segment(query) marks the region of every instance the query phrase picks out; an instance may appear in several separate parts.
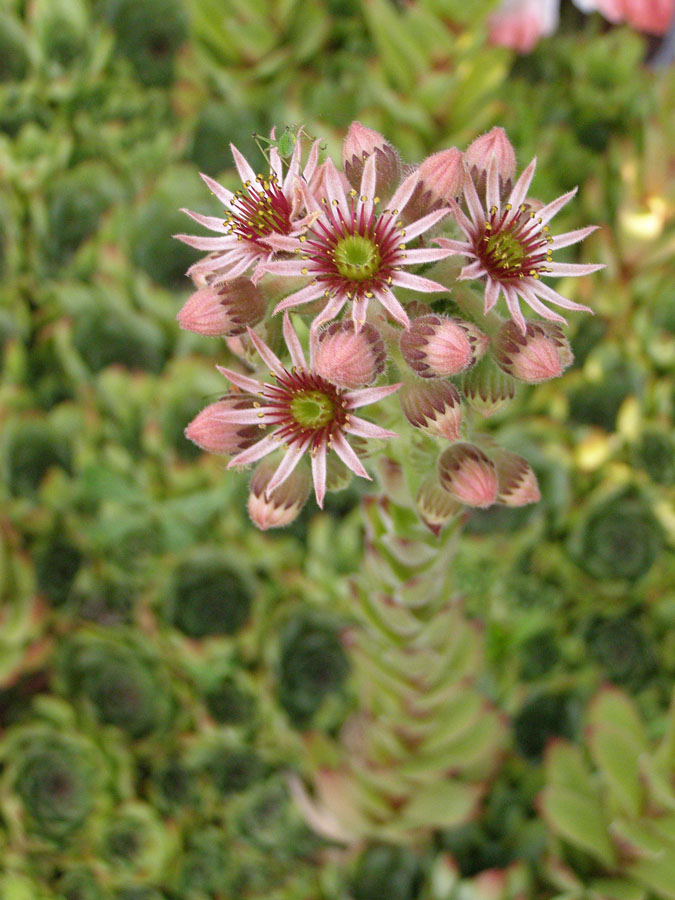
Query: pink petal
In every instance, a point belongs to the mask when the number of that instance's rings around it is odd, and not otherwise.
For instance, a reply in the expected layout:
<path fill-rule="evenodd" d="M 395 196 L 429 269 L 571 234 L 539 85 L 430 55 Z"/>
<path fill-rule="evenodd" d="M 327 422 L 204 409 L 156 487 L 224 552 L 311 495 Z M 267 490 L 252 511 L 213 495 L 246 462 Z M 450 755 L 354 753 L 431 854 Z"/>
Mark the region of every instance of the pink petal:
<path fill-rule="evenodd" d="M 373 152 L 368 158 L 364 166 L 363 172 L 360 185 L 359 206 L 358 212 L 364 216 L 366 220 L 370 219 L 373 212 L 376 183 L 376 156 Z M 367 199 L 362 200 L 363 196 Z"/>
<path fill-rule="evenodd" d="M 346 221 L 349 217 L 349 210 L 344 188 L 341 181 L 340 176 L 333 162 L 329 158 L 326 162 L 324 183 L 326 188 L 327 198 L 331 211 L 336 207 L 340 209 Z"/>
<path fill-rule="evenodd" d="M 338 294 L 330 298 L 329 300 L 312 324 L 312 331 L 315 331 L 323 325 L 330 321 L 338 315 L 347 301 L 347 298 L 343 295 Z"/>
<path fill-rule="evenodd" d="M 522 284 L 519 286 L 521 295 L 525 301 L 533 311 L 545 318 L 553 321 L 557 321 L 563 324 L 567 324 L 566 320 L 561 316 L 551 310 L 542 303 L 537 297 L 534 290 L 530 284 Z"/>
<path fill-rule="evenodd" d="M 281 159 L 277 148 L 275 145 L 270 152 L 270 167 L 272 172 L 276 177 L 279 184 L 281 185 L 283 176 L 283 168 Z M 297 157 L 297 144 L 295 145 L 293 156 Z"/>
<path fill-rule="evenodd" d="M 498 176 L 496 156 L 493 156 L 490 161 L 487 174 L 486 193 L 486 203 L 488 210 L 495 206 L 499 211 L 500 207 L 499 174 Z"/>
<path fill-rule="evenodd" d="M 498 282 L 488 277 L 485 292 L 485 300 L 484 313 L 487 314 L 495 305 L 498 299 L 500 291 L 500 286 Z"/>
<path fill-rule="evenodd" d="M 404 236 L 407 242 L 411 241 L 428 230 L 441 220 L 447 216 L 450 211 L 449 206 L 431 213 L 412 223 L 404 229 Z"/>
<path fill-rule="evenodd" d="M 394 393 L 401 387 L 401 382 L 396 384 L 360 389 L 343 394 L 343 398 L 346 402 L 346 409 L 353 409 L 374 403 Z"/>
<path fill-rule="evenodd" d="M 303 274 L 302 270 L 307 268 L 307 262 L 297 259 L 290 260 L 272 260 L 262 264 L 258 267 L 258 271 L 262 271 L 263 274 L 267 273 L 272 274 L 288 276 L 298 276 Z M 275 242 L 270 241 L 270 245 Z"/>
<path fill-rule="evenodd" d="M 212 192 L 225 206 L 229 206 L 234 196 L 233 193 L 221 185 L 216 181 L 204 173 L 200 173 L 200 176 Z"/>
<path fill-rule="evenodd" d="M 232 266 L 224 272 L 218 271 L 214 284 L 218 284 L 235 278 L 247 271 L 253 263 L 259 258 L 258 254 L 247 254 L 242 257 L 240 261 Z M 219 265 L 216 269 L 220 269 Z"/>
<path fill-rule="evenodd" d="M 255 408 L 241 409 L 232 408 L 230 409 L 222 408 L 213 413 L 213 419 L 224 423 L 241 424 L 264 424 L 264 412 L 260 409 Z"/>
<path fill-rule="evenodd" d="M 367 309 L 369 301 L 367 297 L 361 297 L 354 300 L 352 306 L 352 321 L 354 322 L 355 330 L 359 333 L 366 320 Z"/>
<path fill-rule="evenodd" d="M 263 387 L 263 383 L 234 371 L 224 367 L 216 365 L 217 370 L 227 378 L 230 382 L 246 392 L 257 394 L 261 393 Z"/>
<path fill-rule="evenodd" d="M 402 211 L 410 199 L 419 180 L 419 174 L 416 170 L 402 182 L 389 202 L 389 210 Z"/>
<path fill-rule="evenodd" d="M 188 215 L 195 221 L 213 231 L 225 234 L 227 234 L 229 226 L 224 221 L 222 217 L 218 217 L 208 216 L 197 213 L 185 208 L 181 208 L 180 211 Z M 237 239 L 232 237 L 233 243 Z"/>
<path fill-rule="evenodd" d="M 453 253 L 451 250 L 442 248 L 436 249 L 430 248 L 420 249 L 406 250 L 406 256 L 405 265 L 413 265 L 435 261 L 446 258 Z"/>
<path fill-rule="evenodd" d="M 512 289 L 506 286 L 502 286 L 508 309 L 513 319 L 524 334 L 526 331 L 526 323 L 520 307 L 517 293 Z"/>
<path fill-rule="evenodd" d="M 230 236 L 220 238 L 220 237 L 197 236 L 184 234 L 175 234 L 173 237 L 194 248 L 200 250 L 211 251 L 224 250 L 232 247 L 235 239 Z"/>
<path fill-rule="evenodd" d="M 441 246 L 450 250 L 455 254 L 468 255 L 473 255 L 473 247 L 467 243 L 444 238 L 436 238 L 434 242 Z"/>
<path fill-rule="evenodd" d="M 467 176 L 464 187 L 464 191 L 466 202 L 474 224 L 482 223 L 486 217 L 486 213 L 480 201 L 472 178 Z"/>
<path fill-rule="evenodd" d="M 279 441 L 272 435 L 267 435 L 255 444 L 233 457 L 229 462 L 227 466 L 228 469 L 238 466 L 243 466 L 257 461 L 275 450 L 279 448 Z"/>
<path fill-rule="evenodd" d="M 288 313 L 284 311 L 283 322 L 283 332 L 286 343 L 290 353 L 293 365 L 301 369 L 306 369 L 307 367 L 302 347 L 296 333 L 291 324 Z"/>
<path fill-rule="evenodd" d="M 230 144 L 231 151 L 233 156 L 238 173 L 242 181 L 245 185 L 249 181 L 253 186 L 256 182 L 256 174 L 247 161 L 234 145 Z"/>
<path fill-rule="evenodd" d="M 359 476 L 367 479 L 372 480 L 364 468 L 354 451 L 341 432 L 337 432 L 334 436 L 332 446 L 336 453 L 349 469 Z"/>
<path fill-rule="evenodd" d="M 280 251 L 293 253 L 302 248 L 302 244 L 299 240 L 297 236 L 290 236 L 278 234 L 270 234 L 265 236 L 265 243 L 276 251 Z"/>
<path fill-rule="evenodd" d="M 605 268 L 605 264 L 586 264 L 560 263 L 554 262 L 547 267 L 546 275 L 552 277 L 577 277 L 587 275 Z"/>
<path fill-rule="evenodd" d="M 323 442 L 311 457 L 311 466 L 317 504 L 322 509 L 326 490 L 326 446 Z"/>
<path fill-rule="evenodd" d="M 535 172 L 537 161 L 535 157 L 521 175 L 514 186 L 509 200 L 513 207 L 515 212 L 517 211 L 525 199 Z"/>
<path fill-rule="evenodd" d="M 350 416 L 349 423 L 344 429 L 348 433 L 368 439 L 386 439 L 399 436 L 397 433 L 387 430 L 359 417 L 354 416 Z"/>
<path fill-rule="evenodd" d="M 275 314 L 285 309 L 311 302 L 324 294 L 324 289 L 321 284 L 313 282 L 303 288 L 289 295 L 274 308 L 273 313 Z"/>
<path fill-rule="evenodd" d="M 543 299 L 553 303 L 563 308 L 576 311 L 593 312 L 590 308 L 572 301 L 564 297 L 548 285 L 539 280 L 533 281 L 529 286 L 534 293 Z"/>
<path fill-rule="evenodd" d="M 409 327 L 410 321 L 408 316 L 403 307 L 391 291 L 384 289 L 374 290 L 375 296 L 380 303 L 393 319 L 401 324 L 405 328 Z"/>
<path fill-rule="evenodd" d="M 282 378 L 285 374 L 285 370 L 277 356 L 272 351 L 252 329 L 248 328 L 248 333 L 251 340 L 259 354 L 273 374 Z"/>
<path fill-rule="evenodd" d="M 583 240 L 600 227 L 596 225 L 592 225 L 587 227 L 558 235 L 554 237 L 552 241 L 548 246 L 552 251 L 568 246 L 572 245 Z"/>
<path fill-rule="evenodd" d="M 474 226 L 461 209 L 454 199 L 449 199 L 449 205 L 451 210 L 459 227 L 467 238 L 472 241 L 476 230 Z"/>
<path fill-rule="evenodd" d="M 424 292 L 448 292 L 447 287 L 435 281 L 404 271 L 394 273 L 393 277 L 393 284 L 414 290 Z"/>
<path fill-rule="evenodd" d="M 536 218 L 544 225 L 548 223 L 557 213 L 561 209 L 576 195 L 578 188 L 573 189 L 545 206 L 536 212 Z"/>
<path fill-rule="evenodd" d="M 307 163 L 304 170 L 303 175 L 304 180 L 308 183 L 310 182 L 315 173 L 318 162 L 320 145 L 320 141 L 316 140 L 313 144 L 308 157 Z"/>
<path fill-rule="evenodd" d="M 463 267 L 458 277 L 458 280 L 476 279 L 487 273 L 482 263 L 477 260 Z"/>
<path fill-rule="evenodd" d="M 268 484 L 265 491 L 266 496 L 268 496 L 289 477 L 306 451 L 310 441 L 310 438 L 300 443 L 296 443 L 291 445 L 286 452 L 282 460 Z"/>

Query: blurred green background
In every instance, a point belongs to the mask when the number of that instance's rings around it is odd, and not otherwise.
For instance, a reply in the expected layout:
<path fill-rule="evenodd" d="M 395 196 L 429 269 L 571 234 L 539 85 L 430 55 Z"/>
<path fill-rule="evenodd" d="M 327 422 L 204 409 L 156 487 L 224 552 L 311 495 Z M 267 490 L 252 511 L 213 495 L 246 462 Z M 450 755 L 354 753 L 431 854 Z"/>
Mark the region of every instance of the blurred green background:
<path fill-rule="evenodd" d="M 550 737 L 582 738 L 584 708 L 600 685 L 610 682 L 634 696 L 654 738 L 661 734 L 675 672 L 674 447 L 675 311 L 673 201 L 675 80 L 672 69 L 649 66 L 658 42 L 563 4 L 560 30 L 524 58 L 487 44 L 485 18 L 496 4 L 480 0 L 0 0 L 0 897 L 4 900 L 202 900 L 223 898 L 400 900 L 440 896 L 429 880 L 437 859 L 450 855 L 467 883 L 482 871 L 524 861 L 532 869 L 532 897 L 555 896 L 539 869 L 547 840 L 533 801 L 543 782 L 540 759 Z M 481 687 L 510 719 L 510 746 L 478 820 L 411 848 L 372 844 L 341 857 L 306 828 L 288 796 L 286 773 L 301 769 L 308 733 L 335 735 L 359 694 L 339 633 L 350 621 L 347 576 L 358 569 L 362 542 L 358 486 L 332 496 L 323 514 L 310 505 L 290 528 L 272 535 L 255 532 L 245 516 L 246 479 L 225 473 L 224 460 L 202 454 L 182 436 L 187 422 L 224 388 L 214 365 L 226 359 L 223 343 L 179 330 L 174 317 L 191 289 L 183 273 L 198 254 L 170 238 L 188 222 L 178 207 L 218 213 L 198 171 L 236 185 L 229 148 L 232 141 L 258 168 L 265 163 L 251 134 L 295 123 L 324 140 L 335 159 L 353 118 L 381 131 L 411 164 L 444 147 L 465 145 L 494 124 L 505 126 L 523 167 L 535 153 L 540 160 L 533 192 L 546 201 L 579 184 L 579 197 L 561 216 L 561 231 L 595 222 L 602 228 L 584 244 L 584 260 L 606 262 L 604 273 L 565 286 L 564 294 L 592 306 L 596 316 L 574 318 L 569 331 L 577 361 L 561 380 L 521 391 L 513 405 L 485 425 L 533 462 L 544 498 L 534 509 L 496 508 L 472 515 L 456 560 L 455 580 L 469 613 L 481 623 L 486 655 Z"/>

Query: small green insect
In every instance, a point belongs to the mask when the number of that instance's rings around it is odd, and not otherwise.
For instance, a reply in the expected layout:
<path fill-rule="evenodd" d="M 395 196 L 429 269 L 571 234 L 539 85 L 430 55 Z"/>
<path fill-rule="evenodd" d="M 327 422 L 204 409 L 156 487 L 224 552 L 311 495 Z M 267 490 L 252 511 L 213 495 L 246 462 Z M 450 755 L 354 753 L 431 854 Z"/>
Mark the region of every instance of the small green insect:
<path fill-rule="evenodd" d="M 315 140 L 308 132 L 306 132 L 303 125 L 287 125 L 279 138 L 268 138 L 254 132 L 252 136 L 264 157 L 269 161 L 269 154 L 272 148 L 276 147 L 280 157 L 286 161 L 292 154 L 299 138 L 304 137 L 311 142 Z"/>

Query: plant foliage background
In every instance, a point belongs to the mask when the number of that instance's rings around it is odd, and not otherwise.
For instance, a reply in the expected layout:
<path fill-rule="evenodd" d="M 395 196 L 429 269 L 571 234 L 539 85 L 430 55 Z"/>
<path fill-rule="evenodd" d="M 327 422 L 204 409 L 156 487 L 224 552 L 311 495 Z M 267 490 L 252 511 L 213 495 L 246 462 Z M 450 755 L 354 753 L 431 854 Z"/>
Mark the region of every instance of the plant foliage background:
<path fill-rule="evenodd" d="M 675 82 L 672 69 L 646 66 L 656 42 L 563 4 L 561 28 L 527 57 L 487 44 L 485 18 L 495 3 L 415 0 L 1 0 L 0 19 L 0 894 L 3 900 L 205 900 L 209 898 L 345 898 L 369 900 L 675 897 L 675 869 L 639 868 L 674 837 L 675 742 L 667 727 L 675 664 L 673 372 L 675 368 L 673 169 Z M 311 833 L 288 796 L 287 773 L 305 773 L 308 747 L 322 735 L 333 738 L 363 689 L 341 637 L 354 622 L 347 577 L 358 569 L 363 539 L 358 489 L 352 487 L 278 534 L 258 533 L 245 518 L 245 484 L 183 438 L 185 424 L 222 389 L 223 344 L 179 330 L 174 319 L 190 288 L 183 272 L 198 255 L 170 238 L 186 226 L 180 207 L 210 211 L 199 170 L 233 184 L 229 141 L 264 164 L 252 135 L 299 122 L 338 155 L 346 127 L 356 118 L 384 133 L 410 163 L 503 124 L 523 161 L 539 156 L 536 190 L 545 199 L 581 185 L 569 223 L 600 222 L 587 253 L 608 269 L 564 291 L 597 311 L 570 327 L 576 362 L 563 378 L 532 393 L 524 387 L 508 417 L 488 424 L 526 452 L 539 474 L 543 500 L 523 510 L 496 508 L 471 516 L 454 565 L 454 586 L 479 628 L 473 680 L 504 720 L 505 736 L 494 771 L 483 773 L 481 810 L 472 820 L 411 844 L 365 841 L 346 853 Z M 643 774 L 637 788 L 604 745 L 618 743 Z M 587 805 L 569 806 L 570 772 Z M 647 818 L 665 807 L 656 841 Z"/>

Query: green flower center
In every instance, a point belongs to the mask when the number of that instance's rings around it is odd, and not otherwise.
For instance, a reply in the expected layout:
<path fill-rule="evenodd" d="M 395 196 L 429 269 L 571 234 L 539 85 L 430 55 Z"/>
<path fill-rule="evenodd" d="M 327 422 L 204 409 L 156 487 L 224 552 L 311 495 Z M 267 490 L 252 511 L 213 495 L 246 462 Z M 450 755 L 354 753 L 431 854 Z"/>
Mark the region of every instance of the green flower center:
<path fill-rule="evenodd" d="M 324 393 L 318 390 L 307 390 L 299 393 L 291 400 L 290 408 L 292 416 L 299 425 L 305 428 L 321 428 L 326 426 L 334 419 L 335 405 L 332 399 Z"/>
<path fill-rule="evenodd" d="M 510 232 L 504 232 L 491 235 L 485 241 L 486 253 L 493 265 L 500 269 L 507 270 L 516 270 L 521 268 L 527 254 L 520 240 Z"/>
<path fill-rule="evenodd" d="M 336 244 L 334 252 L 334 259 L 337 270 L 340 275 L 350 280 L 359 282 L 367 280 L 377 273 L 381 260 L 378 245 L 369 239 L 358 235 L 354 235 L 342 239 Z"/>

